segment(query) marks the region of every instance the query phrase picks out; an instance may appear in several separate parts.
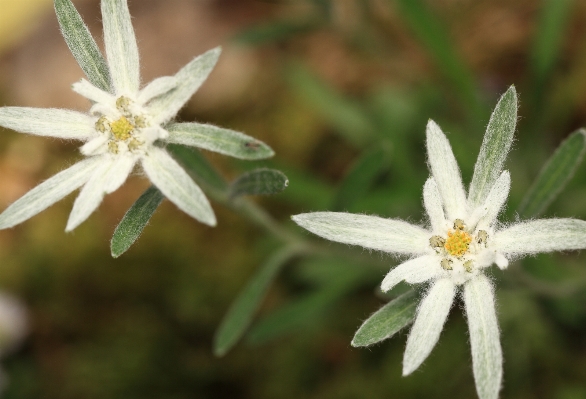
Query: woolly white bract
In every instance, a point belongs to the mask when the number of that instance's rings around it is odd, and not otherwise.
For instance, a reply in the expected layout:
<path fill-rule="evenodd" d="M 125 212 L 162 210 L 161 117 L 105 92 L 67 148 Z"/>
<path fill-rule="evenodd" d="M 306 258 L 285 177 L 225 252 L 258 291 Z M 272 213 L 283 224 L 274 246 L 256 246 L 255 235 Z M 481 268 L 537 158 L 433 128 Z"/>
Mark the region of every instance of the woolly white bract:
<path fill-rule="evenodd" d="M 412 284 L 428 282 L 429 288 L 419 306 L 415 320 L 408 337 L 403 363 L 403 375 L 408 375 L 418 368 L 427 357 L 437 342 L 457 293 L 461 291 L 468 321 L 474 373 L 478 395 L 482 399 L 493 399 L 498 397 L 502 379 L 502 357 L 492 284 L 482 270 L 494 264 L 504 270 L 511 259 L 534 253 L 586 248 L 586 222 L 573 219 L 544 219 L 527 221 L 499 228 L 497 217 L 507 198 L 510 186 L 509 171 L 501 171 L 512 141 L 517 115 L 517 99 L 513 86 L 501 99 L 491 118 L 476 165 L 468 196 L 464 188 L 458 166 L 447 138 L 435 122 L 428 122 L 426 143 L 431 176 L 424 185 L 423 192 L 424 206 L 431 225 L 426 229 L 398 220 L 346 213 L 320 212 L 295 215 L 292 220 L 313 233 L 330 240 L 412 257 L 388 273 L 382 283 L 382 290 L 386 292 L 402 281 Z"/>
<path fill-rule="evenodd" d="M 70 0 L 55 0 L 55 8 L 64 38 L 89 80 L 83 79 L 72 86 L 73 90 L 90 100 L 93 105 L 88 114 L 68 110 L 13 107 L 0 107 L 0 126 L 31 134 L 85 141 L 81 151 L 87 158 L 42 183 L 7 208 L 0 216 L 0 228 L 8 228 L 24 221 L 50 206 L 78 188 L 83 187 L 75 202 L 65 230 L 72 230 L 85 220 L 99 205 L 105 195 L 114 191 L 122 185 L 138 162 L 152 182 L 168 199 L 193 218 L 212 226 L 216 224 L 214 212 L 202 191 L 163 147 L 164 143 L 174 143 L 194 146 L 244 159 L 258 159 L 273 156 L 272 150 L 263 143 L 241 133 L 209 125 L 194 123 L 170 123 L 171 120 L 210 74 L 220 55 L 220 48 L 215 48 L 194 59 L 173 76 L 157 78 L 140 90 L 139 54 L 126 0 L 102 0 L 101 6 L 107 64 Z"/>

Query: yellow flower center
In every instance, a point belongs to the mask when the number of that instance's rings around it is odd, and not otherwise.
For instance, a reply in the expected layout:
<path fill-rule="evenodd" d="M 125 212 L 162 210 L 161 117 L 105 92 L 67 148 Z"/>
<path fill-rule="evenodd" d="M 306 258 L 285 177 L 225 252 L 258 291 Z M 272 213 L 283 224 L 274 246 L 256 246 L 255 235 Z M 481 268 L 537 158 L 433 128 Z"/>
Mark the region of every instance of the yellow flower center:
<path fill-rule="evenodd" d="M 473 238 L 466 232 L 461 230 L 457 230 L 453 231 L 450 230 L 448 233 L 448 237 L 445 243 L 444 248 L 450 255 L 458 257 L 463 255 L 468 252 L 469 245 Z"/>
<path fill-rule="evenodd" d="M 113 135 L 116 139 L 121 140 L 126 140 L 130 138 L 130 133 L 134 130 L 135 126 L 124 116 L 119 119 L 111 123 L 110 127 Z"/>

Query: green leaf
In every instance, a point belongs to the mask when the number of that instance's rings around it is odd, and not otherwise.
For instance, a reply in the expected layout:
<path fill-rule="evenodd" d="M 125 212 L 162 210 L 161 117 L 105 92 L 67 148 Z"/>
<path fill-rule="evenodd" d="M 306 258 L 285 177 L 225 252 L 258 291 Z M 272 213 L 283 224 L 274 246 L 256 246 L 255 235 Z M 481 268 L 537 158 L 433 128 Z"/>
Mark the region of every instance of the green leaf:
<path fill-rule="evenodd" d="M 112 93 L 112 81 L 107 63 L 81 17 L 70 0 L 55 0 L 54 5 L 61 31 L 68 46 L 73 55 L 91 83 L 97 87 L 107 92 Z"/>
<path fill-rule="evenodd" d="M 338 301 L 351 291 L 371 280 L 373 273 L 364 273 L 364 268 L 354 266 L 350 268 L 343 268 L 340 273 L 318 289 L 293 300 L 262 319 L 252 327 L 247 337 L 247 341 L 252 344 L 259 344 L 269 341 L 294 330 L 312 324 L 316 324 L 324 319 L 324 314 Z"/>
<path fill-rule="evenodd" d="M 227 183 L 223 178 L 199 151 L 184 146 L 171 144 L 166 147 L 171 153 L 199 183 L 208 187 L 221 191 L 225 191 L 229 185 Z"/>
<path fill-rule="evenodd" d="M 230 185 L 229 194 L 232 198 L 245 195 L 268 195 L 280 193 L 287 187 L 289 182 L 287 178 L 282 172 L 273 169 L 261 168 L 244 174 L 239 177 Z"/>
<path fill-rule="evenodd" d="M 284 41 L 296 35 L 307 33 L 316 29 L 323 25 L 324 21 L 320 18 L 312 18 L 307 20 L 294 21 L 292 20 L 281 20 L 253 26 L 238 33 L 232 40 L 238 44 L 257 45 L 274 42 Z"/>
<path fill-rule="evenodd" d="M 482 205 L 496 180 L 500 175 L 512 143 L 516 125 L 518 104 L 517 99 L 517 94 L 514 86 L 511 86 L 502 96 L 496 106 L 492 114 L 483 140 L 478 158 L 475 166 L 469 194 L 469 203 L 473 208 Z"/>
<path fill-rule="evenodd" d="M 351 260 L 341 255 L 334 256 L 331 255 L 327 256 L 321 256 L 303 259 L 296 263 L 293 276 L 300 284 L 315 286 L 326 285 L 331 283 L 336 280 L 341 279 L 352 281 L 358 284 L 376 284 L 380 282 L 381 275 L 379 266 L 374 267 L 371 263 L 364 264 L 356 260 Z"/>
<path fill-rule="evenodd" d="M 343 96 L 319 78 L 310 72 L 307 68 L 297 65 L 292 65 L 288 68 L 287 75 L 291 88 L 296 91 L 299 95 L 337 129 L 342 136 L 350 142 L 356 145 L 361 146 L 370 141 L 373 136 L 375 131 L 366 112 L 358 101 L 356 102 Z"/>
<path fill-rule="evenodd" d="M 351 343 L 352 346 L 357 347 L 369 346 L 391 337 L 403 328 L 413 322 L 419 300 L 419 296 L 415 290 L 410 290 L 387 304 L 372 315 L 362 324 L 356 333 Z"/>
<path fill-rule="evenodd" d="M 365 153 L 357 160 L 346 175 L 339 188 L 335 198 L 332 210 L 337 211 L 347 210 L 359 200 L 366 195 L 383 168 L 386 164 L 387 153 L 382 149 L 379 149 Z"/>
<path fill-rule="evenodd" d="M 261 267 L 254 276 L 250 279 L 245 287 L 237 297 L 224 317 L 214 337 L 214 352 L 216 356 L 223 356 L 237 343 L 251 323 L 254 314 L 259 307 L 261 302 L 264 298 L 270 285 L 275 278 L 282 267 L 296 253 L 294 249 L 290 248 L 286 248 L 279 251 L 272 255 Z"/>
<path fill-rule="evenodd" d="M 533 46 L 531 66 L 535 77 L 534 86 L 539 95 L 558 58 L 560 51 L 562 48 L 561 43 L 564 31 L 568 26 L 568 19 L 573 0 L 544 0 L 537 30 Z"/>
<path fill-rule="evenodd" d="M 586 130 L 581 129 L 571 134 L 558 148 L 542 169 L 536 180 L 523 199 L 519 208 L 519 213 L 526 217 L 534 217 L 540 215 L 556 198 L 573 176 L 582 160 L 586 147 Z"/>
<path fill-rule="evenodd" d="M 271 161 L 269 165 L 283 171 L 293 183 L 280 197 L 280 199 L 299 206 L 311 208 L 313 210 L 326 210 L 331 206 L 334 196 L 334 190 L 330 185 L 316 177 L 315 174 L 301 170 L 289 164 Z"/>
<path fill-rule="evenodd" d="M 245 160 L 255 160 L 268 158 L 274 155 L 273 150 L 263 142 L 242 133 L 227 129 L 205 124 L 193 123 L 176 123 L 165 126 L 170 136 L 165 140 L 170 143 L 180 144 L 197 147 Z"/>
<path fill-rule="evenodd" d="M 115 230 L 111 242 L 111 253 L 114 258 L 118 257 L 128 250 L 133 243 L 137 240 L 140 235 L 157 208 L 165 197 L 156 187 L 152 186 L 143 193 L 127 212 Z"/>
<path fill-rule="evenodd" d="M 453 83 L 464 104 L 470 107 L 474 115 L 478 115 L 481 109 L 476 92 L 473 76 L 469 68 L 465 65 L 460 57 L 456 52 L 448 33 L 447 29 L 441 24 L 436 14 L 427 8 L 426 4 L 432 4 L 421 0 L 398 0 L 399 10 L 421 41 L 433 55 L 437 64 L 441 70 Z"/>

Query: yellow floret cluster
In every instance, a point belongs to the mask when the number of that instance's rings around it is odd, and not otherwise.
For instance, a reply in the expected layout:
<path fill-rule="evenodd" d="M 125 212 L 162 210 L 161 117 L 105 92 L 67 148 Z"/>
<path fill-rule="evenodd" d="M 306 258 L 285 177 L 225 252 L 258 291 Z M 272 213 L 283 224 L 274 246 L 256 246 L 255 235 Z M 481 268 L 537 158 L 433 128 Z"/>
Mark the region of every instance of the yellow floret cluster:
<path fill-rule="evenodd" d="M 444 247 L 447 252 L 451 255 L 457 257 L 462 256 L 468 252 L 469 245 L 473 238 L 466 232 L 461 230 L 457 230 L 453 231 L 451 229 L 448 233 L 448 237 L 445 243 Z"/>

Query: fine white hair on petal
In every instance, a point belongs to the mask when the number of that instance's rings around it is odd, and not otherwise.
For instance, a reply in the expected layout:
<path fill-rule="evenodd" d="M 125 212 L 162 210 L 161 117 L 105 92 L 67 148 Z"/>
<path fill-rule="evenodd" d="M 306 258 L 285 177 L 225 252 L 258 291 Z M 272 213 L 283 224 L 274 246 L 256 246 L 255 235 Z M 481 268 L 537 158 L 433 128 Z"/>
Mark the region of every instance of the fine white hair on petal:
<path fill-rule="evenodd" d="M 442 205 L 442 200 L 436 183 L 433 177 L 429 177 L 423 188 L 423 192 L 424 206 L 429 217 L 431 225 L 432 231 L 437 234 L 445 234 L 445 217 Z"/>
<path fill-rule="evenodd" d="M 448 140 L 437 124 L 433 121 L 429 120 L 426 131 L 427 135 L 426 143 L 427 147 L 428 159 L 431 171 L 443 200 L 443 202 L 448 218 L 452 220 L 459 218 L 463 219 L 467 213 L 467 205 L 466 194 L 463 185 L 459 168 Z"/>
<path fill-rule="evenodd" d="M 98 88 L 85 79 L 82 78 L 79 82 L 74 83 L 72 86 L 72 90 L 81 95 L 94 102 L 104 104 L 115 104 L 115 98 L 113 95 Z"/>
<path fill-rule="evenodd" d="M 175 76 L 177 80 L 177 87 L 163 95 L 158 96 L 148 103 L 147 107 L 153 119 L 153 123 L 158 124 L 163 124 L 168 121 L 177 114 L 177 113 L 200 87 L 210 74 L 217 62 L 221 52 L 221 48 L 217 47 L 197 57 L 181 69 Z"/>
<path fill-rule="evenodd" d="M 425 255 L 407 261 L 399 265 L 390 271 L 385 277 L 381 285 L 382 292 L 388 291 L 400 282 L 404 281 L 411 284 L 421 283 L 435 278 L 442 274 L 442 270 L 437 256 L 433 255 Z"/>
<path fill-rule="evenodd" d="M 319 236 L 330 240 L 348 244 L 362 246 L 366 248 L 393 253 L 417 255 L 426 253 L 429 249 L 429 232 L 419 227 L 400 220 L 388 219 L 374 216 L 337 212 L 314 212 L 292 216 L 293 220 L 302 227 Z"/>
<path fill-rule="evenodd" d="M 166 93 L 173 89 L 177 86 L 178 82 L 176 77 L 172 76 L 163 76 L 165 77 L 160 77 L 152 81 L 140 91 L 137 97 L 137 102 L 142 105 L 143 105 L 152 99 L 158 96 Z"/>
<path fill-rule="evenodd" d="M 453 282 L 449 279 L 438 279 L 431 287 L 422 301 L 418 309 L 415 321 L 407 339 L 407 343 L 403 361 L 403 375 L 405 376 L 410 374 L 420 366 L 422 362 L 426 359 L 439 339 L 440 334 L 446 321 L 456 293 L 456 288 Z"/>
<path fill-rule="evenodd" d="M 494 238 L 494 246 L 498 251 L 504 255 L 521 256 L 527 254 L 532 254 L 556 251 L 573 250 L 586 248 L 586 221 L 574 219 L 539 219 L 516 224 L 495 233 Z"/>
<path fill-rule="evenodd" d="M 97 153 L 99 148 L 103 146 L 103 152 L 107 151 L 106 143 L 108 142 L 108 137 L 105 135 L 101 135 L 92 139 L 86 143 L 80 148 L 80 152 L 85 155 L 89 156 Z"/>
<path fill-rule="evenodd" d="M 497 399 L 502 380 L 502 365 L 503 361 L 499 335 L 499 330 L 495 307 L 495 300 L 492 285 L 486 276 L 480 274 L 464 284 L 463 296 L 469 329 L 473 364 L 473 368 L 477 392 L 480 399 Z"/>
<path fill-rule="evenodd" d="M 137 160 L 137 156 L 131 155 L 127 155 L 125 156 L 120 156 L 116 157 L 115 163 L 111 166 L 113 171 L 108 178 L 104 187 L 106 195 L 115 191 L 122 186 L 123 183 L 125 182 L 132 171 L 135 165 Z"/>
<path fill-rule="evenodd" d="M 81 186 L 88 181 L 96 168 L 100 163 L 102 157 L 91 157 L 77 163 L 47 180 L 31 190 L 26 194 L 8 207 L 0 216 L 0 229 L 8 228 L 16 225 L 26 220 L 49 207 Z"/>
<path fill-rule="evenodd" d="M 55 109 L 45 109 L 22 107 L 0 107 L 0 126 L 20 132 L 43 136 L 70 139 L 86 140 L 93 137 L 97 134 L 94 127 L 94 119 L 85 114 L 69 110 Z"/>
<path fill-rule="evenodd" d="M 103 23 L 105 48 L 113 84 L 117 95 L 126 94 L 136 94 L 139 88 L 140 80 L 139 54 L 136 40 L 127 3 L 127 0 L 101 0 L 101 10 Z"/>
<path fill-rule="evenodd" d="M 478 224 L 478 229 L 486 229 L 493 224 L 508 197 L 511 181 L 509 172 L 505 170 L 496 181 L 489 193 L 482 208 L 485 212 Z"/>
<path fill-rule="evenodd" d="M 120 186 L 126 179 L 130 171 L 128 167 L 129 159 L 134 164 L 132 157 L 114 157 L 109 154 L 101 156 L 102 160 L 101 164 L 97 166 L 91 177 L 82 189 L 74 204 L 72 211 L 67 222 L 66 231 L 71 231 L 88 218 L 101 203 L 105 194 L 112 192 Z"/>
<path fill-rule="evenodd" d="M 210 204 L 202 191 L 189 176 L 185 171 L 165 150 L 154 146 L 149 149 L 149 153 L 142 158 L 142 165 L 147 175 L 155 186 L 172 202 L 179 208 L 197 220 L 211 226 L 216 226 L 216 219 Z"/>
<path fill-rule="evenodd" d="M 495 255 L 495 262 L 498 267 L 503 270 L 507 268 L 509 264 L 509 262 L 507 258 L 502 254 L 498 252 Z"/>

